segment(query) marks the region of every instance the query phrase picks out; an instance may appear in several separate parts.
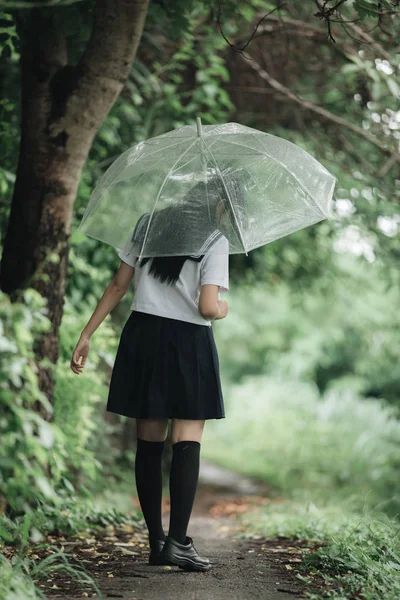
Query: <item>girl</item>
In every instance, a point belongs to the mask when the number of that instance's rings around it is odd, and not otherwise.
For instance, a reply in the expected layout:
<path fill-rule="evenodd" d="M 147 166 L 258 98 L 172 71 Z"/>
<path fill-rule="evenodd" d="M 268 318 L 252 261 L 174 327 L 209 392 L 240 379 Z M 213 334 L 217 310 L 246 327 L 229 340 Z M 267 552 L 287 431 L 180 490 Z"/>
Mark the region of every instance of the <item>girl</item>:
<path fill-rule="evenodd" d="M 225 201 L 218 199 L 212 203 L 210 214 L 215 216 L 200 255 L 147 258 L 139 261 L 137 251 L 146 229 L 148 214 L 139 219 L 131 239 L 119 253 L 121 264 L 81 335 L 71 360 L 71 368 L 76 375 L 82 373 L 89 350 L 91 335 L 126 293 L 133 277 L 135 291 L 130 315 L 123 327 L 111 378 L 107 406 L 108 411 L 137 419 L 137 443 L 135 466 L 137 493 L 148 530 L 150 550 L 149 564 L 176 565 L 186 570 L 206 571 L 211 567 L 209 559 L 199 555 L 187 531 L 198 482 L 201 441 L 205 420 L 225 418 L 218 359 L 211 323 L 228 315 L 228 303 L 219 298 L 219 292 L 228 292 L 228 240 L 221 232 L 227 216 Z M 170 523 L 167 537 L 162 526 L 162 454 L 168 430 L 168 419 L 172 419 L 172 459 L 169 482 L 170 494 Z M 187 234 L 179 224 L 179 214 L 173 215 L 173 206 L 153 215 L 163 236 L 174 235 L 182 241 Z"/>

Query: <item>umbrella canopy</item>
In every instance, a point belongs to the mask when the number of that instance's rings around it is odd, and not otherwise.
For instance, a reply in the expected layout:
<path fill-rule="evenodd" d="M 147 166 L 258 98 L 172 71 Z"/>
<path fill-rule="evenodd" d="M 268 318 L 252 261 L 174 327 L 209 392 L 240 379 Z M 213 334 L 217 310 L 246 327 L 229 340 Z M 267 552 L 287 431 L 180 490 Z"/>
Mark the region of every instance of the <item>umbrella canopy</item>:
<path fill-rule="evenodd" d="M 119 249 L 128 247 L 140 257 L 188 255 L 199 255 L 216 230 L 220 230 L 229 241 L 229 253 L 244 253 L 332 216 L 331 205 L 336 178 L 308 153 L 289 141 L 236 123 L 202 126 L 199 118 L 196 126 L 188 125 L 134 145 L 116 159 L 97 183 L 79 226 L 80 231 Z"/>

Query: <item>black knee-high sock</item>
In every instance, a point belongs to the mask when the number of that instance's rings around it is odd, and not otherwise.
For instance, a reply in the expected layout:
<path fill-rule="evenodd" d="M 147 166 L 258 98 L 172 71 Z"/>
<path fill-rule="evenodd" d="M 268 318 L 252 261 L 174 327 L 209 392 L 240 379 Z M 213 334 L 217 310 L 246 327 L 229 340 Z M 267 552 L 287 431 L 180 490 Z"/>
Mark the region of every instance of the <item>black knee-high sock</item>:
<path fill-rule="evenodd" d="M 137 492 L 143 514 L 149 533 L 149 542 L 151 547 L 156 540 L 165 540 L 165 534 L 162 525 L 162 513 L 161 509 L 162 501 L 162 455 L 164 447 L 164 441 L 160 442 L 137 439 L 137 445 L 135 463 L 135 472 Z"/>
<path fill-rule="evenodd" d="M 171 505 L 170 514 L 170 523 L 168 535 L 172 538 L 180 543 L 184 544 L 189 521 L 195 497 L 199 474 L 200 456 L 200 443 L 196 441 L 181 441 L 172 445 L 172 457 L 169 486 L 170 484 L 170 501 Z"/>

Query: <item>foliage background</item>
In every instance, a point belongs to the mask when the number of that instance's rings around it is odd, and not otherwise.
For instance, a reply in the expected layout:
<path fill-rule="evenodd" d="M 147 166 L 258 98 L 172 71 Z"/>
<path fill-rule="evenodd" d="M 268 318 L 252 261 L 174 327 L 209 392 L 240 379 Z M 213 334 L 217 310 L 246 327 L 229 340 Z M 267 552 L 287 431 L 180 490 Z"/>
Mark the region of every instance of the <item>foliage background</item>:
<path fill-rule="evenodd" d="M 184 13 L 179 4 L 152 3 L 138 57 L 123 90 L 94 141 L 80 184 L 75 207 L 67 286 L 61 330 L 55 404 L 46 408 L 55 418 L 50 424 L 35 413 L 35 403 L 47 403 L 38 389 L 32 347 L 34 336 L 48 325 L 44 303 L 32 290 L 26 290 L 23 305 L 14 305 L 0 293 L 0 436 L 3 442 L 0 463 L 1 506 L 5 515 L 23 515 L 39 502 L 56 506 L 79 494 L 89 498 L 105 486 L 103 478 L 124 481 L 133 456 L 133 444 L 123 442 L 128 422 L 105 415 L 107 388 L 120 333 L 129 311 L 133 288 L 94 335 L 87 366 L 78 380 L 68 367 L 75 343 L 119 263 L 115 250 L 76 232 L 96 179 L 118 155 L 134 143 L 186 124 L 200 115 L 204 123 L 235 121 L 284 137 L 310 152 L 339 179 L 335 192 L 336 220 L 315 225 L 244 256 L 232 256 L 229 318 L 214 325 L 224 382 L 227 419 L 207 425 L 203 447 L 206 457 L 267 480 L 277 492 L 297 501 L 347 502 L 353 512 L 367 505 L 397 516 L 400 493 L 397 474 L 400 461 L 398 412 L 400 404 L 399 271 L 400 178 L 398 162 L 393 157 L 400 140 L 399 38 L 377 27 L 371 44 L 360 41 L 352 29 L 333 25 L 335 44 L 328 40 L 323 24 L 313 17 L 313 3 L 295 2 L 270 17 L 248 47 L 247 62 L 226 43 L 217 24 L 216 9 L 193 1 Z M 0 104 L 0 244 L 5 235 L 17 165 L 20 118 L 18 40 L 11 12 L 0 14 L 0 78 L 3 82 Z M 259 18 L 276 4 L 256 1 L 223 4 L 224 34 L 240 45 Z M 92 16 L 78 4 L 57 9 L 71 32 L 71 57 L 76 60 L 88 35 Z M 327 118 L 271 88 L 250 66 L 250 57 L 300 98 L 327 110 Z M 372 2 L 354 3 L 362 26 L 376 26 Z M 386 144 L 387 152 L 328 115 L 341 118 Z M 105 452 L 104 435 L 111 441 Z"/>

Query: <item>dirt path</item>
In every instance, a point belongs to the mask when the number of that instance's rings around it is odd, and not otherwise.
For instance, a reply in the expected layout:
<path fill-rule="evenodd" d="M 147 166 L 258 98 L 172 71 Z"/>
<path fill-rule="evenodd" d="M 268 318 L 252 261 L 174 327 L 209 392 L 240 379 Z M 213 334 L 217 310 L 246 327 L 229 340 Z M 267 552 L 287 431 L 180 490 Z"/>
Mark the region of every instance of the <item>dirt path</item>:
<path fill-rule="evenodd" d="M 85 565 L 106 598 L 118 598 L 126 600 L 236 600 L 256 599 L 271 600 L 291 600 L 305 597 L 303 584 L 296 578 L 294 570 L 287 570 L 287 561 L 299 561 L 292 553 L 298 551 L 293 546 L 287 551 L 280 540 L 262 546 L 263 541 L 234 539 L 239 527 L 237 519 L 228 516 L 229 512 L 239 512 L 248 508 L 248 499 L 266 496 L 268 491 L 264 486 L 252 482 L 238 475 L 214 466 L 202 459 L 199 485 L 188 533 L 193 538 L 197 550 L 209 558 L 212 564 L 211 570 L 204 573 L 190 573 L 175 567 L 151 566 L 147 564 L 147 550 L 141 542 L 141 553 L 131 552 L 136 557 L 123 555 L 109 548 L 109 560 L 104 559 L 100 568 L 99 556 L 107 555 L 98 552 L 92 567 Z M 57 590 L 44 589 L 49 598 L 62 598 L 66 600 L 76 600 L 90 597 L 99 598 L 89 586 L 85 595 L 58 579 Z M 126 538 L 118 537 L 120 546 L 131 546 L 129 534 Z M 163 518 L 166 531 L 168 528 L 168 505 Z M 86 556 L 85 562 L 90 564 L 90 555 Z M 106 536 L 105 540 L 114 539 Z"/>

